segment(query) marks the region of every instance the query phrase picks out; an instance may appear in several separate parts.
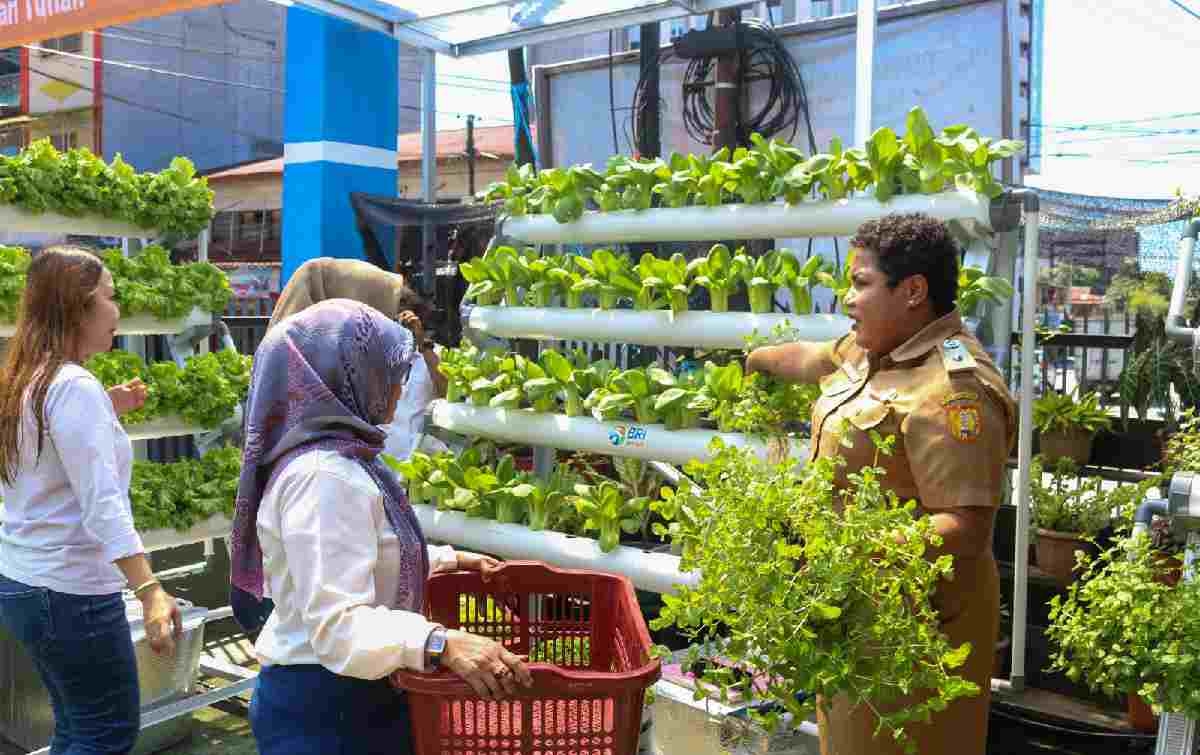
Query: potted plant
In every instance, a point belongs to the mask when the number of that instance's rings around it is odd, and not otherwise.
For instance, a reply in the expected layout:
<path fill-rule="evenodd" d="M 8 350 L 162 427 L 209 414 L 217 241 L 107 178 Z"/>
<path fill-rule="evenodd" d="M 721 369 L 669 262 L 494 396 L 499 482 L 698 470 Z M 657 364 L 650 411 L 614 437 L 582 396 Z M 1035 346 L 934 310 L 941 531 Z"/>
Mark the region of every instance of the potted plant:
<path fill-rule="evenodd" d="M 1141 534 L 1124 537 L 1096 558 L 1085 555 L 1081 560 L 1081 579 L 1070 587 L 1065 596 L 1052 597 L 1047 635 L 1058 648 L 1051 658 L 1051 670 L 1064 672 L 1072 681 L 1084 681 L 1091 689 L 1113 696 L 1127 694 L 1131 724 L 1142 730 L 1155 731 L 1153 714 L 1164 710 L 1180 712 L 1192 719 L 1200 715 L 1200 702 L 1193 693 L 1200 685 L 1200 663 L 1196 662 L 1195 648 L 1200 647 L 1200 582 L 1188 581 L 1169 587 L 1159 578 L 1161 570 L 1152 539 Z M 1144 706 L 1151 708 L 1149 717 Z"/>
<path fill-rule="evenodd" d="M 1064 584 L 1071 582 L 1078 552 L 1085 551 L 1089 541 L 1110 523 L 1114 502 L 1102 488 L 1102 479 L 1080 477 L 1077 466 L 1070 458 L 1060 458 L 1051 470 L 1049 484 L 1044 481 L 1044 456 L 1034 457 L 1031 467 L 1031 492 L 1033 524 L 1036 529 L 1035 554 L 1039 569 Z"/>
<path fill-rule="evenodd" d="M 1063 457 L 1069 458 L 1081 465 L 1087 463 L 1091 454 L 1093 441 L 1097 432 L 1108 429 L 1112 422 L 1111 417 L 1099 404 L 1099 395 L 1094 392 L 1086 393 L 1077 400 L 1068 394 L 1049 392 L 1036 400 L 1034 406 L 1034 422 L 1039 434 L 1040 451 L 1051 462 Z"/>

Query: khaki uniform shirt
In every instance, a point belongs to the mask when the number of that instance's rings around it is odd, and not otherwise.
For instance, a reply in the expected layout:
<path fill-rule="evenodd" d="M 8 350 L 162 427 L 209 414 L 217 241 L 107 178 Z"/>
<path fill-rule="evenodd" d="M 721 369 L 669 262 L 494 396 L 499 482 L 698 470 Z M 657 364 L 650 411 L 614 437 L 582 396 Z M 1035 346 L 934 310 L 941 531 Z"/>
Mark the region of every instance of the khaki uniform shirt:
<path fill-rule="evenodd" d="M 965 507 L 995 508 L 1002 500 L 1006 461 L 1016 433 L 1016 407 L 1002 377 L 978 341 L 965 331 L 958 312 L 939 318 L 889 354 L 872 357 L 854 344 L 853 334 L 809 352 L 801 369 L 819 380 L 822 393 L 813 410 L 812 457 L 840 455 L 848 461 L 838 474 L 843 476 L 867 465 L 887 469 L 882 482 L 903 500 L 916 499 L 923 513 L 933 514 Z M 984 690 L 979 697 L 958 700 L 929 724 L 909 726 L 922 755 L 983 755 L 985 748 L 993 649 L 998 628 L 999 592 L 990 529 L 980 552 L 956 555 L 954 581 L 943 581 L 934 599 L 943 629 L 954 645 L 970 640 L 974 649 L 961 673 Z M 820 714 L 823 755 L 881 755 L 902 751 L 888 738 L 874 739 L 875 718 L 865 706 L 854 710 L 843 700 L 834 699 L 830 715 Z M 877 454 L 870 433 L 897 438 L 892 456 Z"/>

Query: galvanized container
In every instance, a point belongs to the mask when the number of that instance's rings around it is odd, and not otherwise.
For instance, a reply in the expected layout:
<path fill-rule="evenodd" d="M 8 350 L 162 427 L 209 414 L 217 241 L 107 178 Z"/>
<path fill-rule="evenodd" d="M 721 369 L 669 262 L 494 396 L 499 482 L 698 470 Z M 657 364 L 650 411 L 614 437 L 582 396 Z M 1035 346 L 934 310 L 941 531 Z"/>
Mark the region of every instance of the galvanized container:
<path fill-rule="evenodd" d="M 205 621 L 208 611 L 183 601 L 178 601 L 183 617 L 183 635 L 172 658 L 163 658 L 153 653 L 145 636 L 141 602 L 127 595 L 125 603 L 137 660 L 142 713 L 173 703 L 191 694 L 203 646 Z M 28 750 L 38 749 L 48 745 L 54 730 L 53 714 L 48 695 L 31 660 L 20 643 L 0 627 L 0 737 Z M 141 731 L 134 753 L 144 755 L 167 747 L 180 741 L 191 733 L 193 724 L 192 716 L 184 716 Z"/>

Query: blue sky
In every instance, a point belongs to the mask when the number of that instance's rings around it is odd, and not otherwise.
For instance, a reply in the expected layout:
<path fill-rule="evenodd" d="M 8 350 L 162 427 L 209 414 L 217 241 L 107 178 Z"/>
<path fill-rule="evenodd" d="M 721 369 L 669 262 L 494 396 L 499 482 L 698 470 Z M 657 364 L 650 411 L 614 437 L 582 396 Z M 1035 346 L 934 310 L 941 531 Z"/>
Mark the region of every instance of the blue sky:
<path fill-rule="evenodd" d="M 1193 194 L 1200 193 L 1200 86 L 1195 73 L 1200 40 L 1200 0 L 1130 0 L 1046 0 L 1043 123 L 1045 144 L 1042 175 L 1029 178 L 1031 184 L 1075 193 L 1154 198 L 1171 196 L 1178 187 Z M 505 53 L 466 59 L 439 58 L 439 128 L 462 128 L 466 112 L 481 116 L 480 125 L 494 125 L 511 121 Z"/>

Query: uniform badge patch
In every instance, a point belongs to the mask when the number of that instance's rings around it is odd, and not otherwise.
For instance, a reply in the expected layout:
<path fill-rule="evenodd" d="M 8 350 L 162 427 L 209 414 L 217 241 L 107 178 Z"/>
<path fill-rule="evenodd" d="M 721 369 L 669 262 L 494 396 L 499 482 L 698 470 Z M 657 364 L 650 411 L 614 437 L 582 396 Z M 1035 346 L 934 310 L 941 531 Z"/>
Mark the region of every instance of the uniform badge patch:
<path fill-rule="evenodd" d="M 975 401 L 968 402 L 957 402 L 946 406 L 947 427 L 951 436 L 961 442 L 975 442 L 979 437 L 982 430 L 981 406 Z"/>

